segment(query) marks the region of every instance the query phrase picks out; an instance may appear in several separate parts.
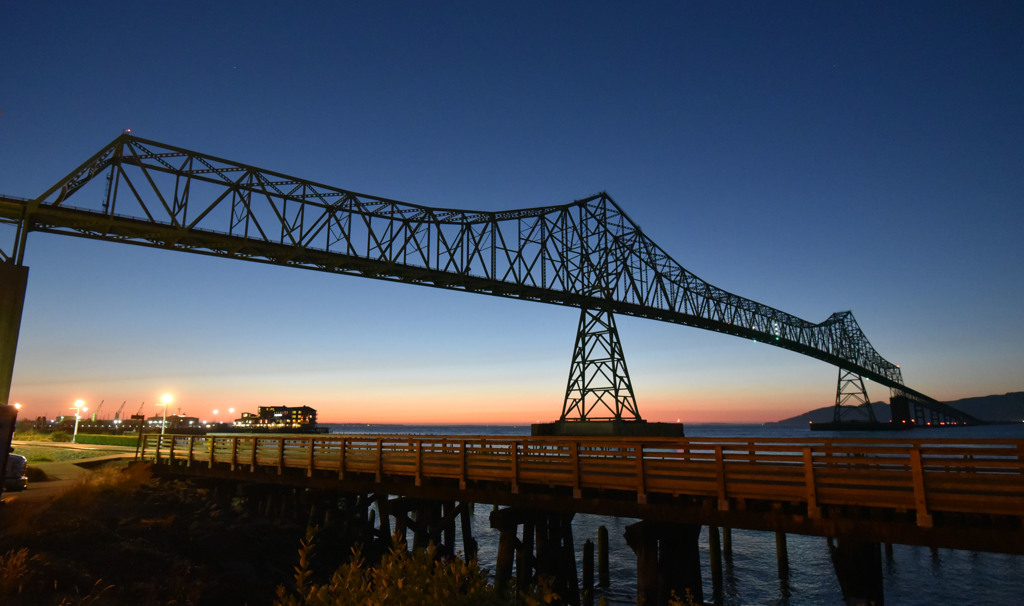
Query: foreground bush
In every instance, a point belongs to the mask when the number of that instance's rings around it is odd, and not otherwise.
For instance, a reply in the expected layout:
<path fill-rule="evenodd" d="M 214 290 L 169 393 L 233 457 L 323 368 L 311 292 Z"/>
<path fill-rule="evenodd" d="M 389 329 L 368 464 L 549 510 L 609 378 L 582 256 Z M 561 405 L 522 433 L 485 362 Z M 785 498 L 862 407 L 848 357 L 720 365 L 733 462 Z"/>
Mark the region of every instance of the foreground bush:
<path fill-rule="evenodd" d="M 312 530 L 300 544 L 298 565 L 295 569 L 295 591 L 290 591 L 283 586 L 278 588 L 277 606 L 417 606 L 421 605 L 472 606 L 504 605 L 515 603 L 486 582 L 486 572 L 478 567 L 475 561 L 466 562 L 459 558 L 439 558 L 435 545 L 409 552 L 405 544 L 399 543 L 385 554 L 376 566 L 368 566 L 359 549 L 354 549 L 350 560 L 338 568 L 325 584 L 312 583 L 311 561 L 314 549 Z"/>

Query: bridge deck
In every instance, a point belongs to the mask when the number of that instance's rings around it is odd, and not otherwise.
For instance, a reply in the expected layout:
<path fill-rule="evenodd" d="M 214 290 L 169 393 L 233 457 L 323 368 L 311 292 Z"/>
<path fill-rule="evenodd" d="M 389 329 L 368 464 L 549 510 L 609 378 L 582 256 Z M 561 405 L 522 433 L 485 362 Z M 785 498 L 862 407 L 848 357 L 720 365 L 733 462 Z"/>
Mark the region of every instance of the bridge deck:
<path fill-rule="evenodd" d="M 172 472 L 314 488 L 374 492 L 536 507 L 558 510 L 832 536 L 845 532 L 884 541 L 1024 553 L 1024 440 L 962 439 L 886 439 L 656 438 L 580 438 L 413 435 L 146 435 L 141 440 L 138 456 Z"/>

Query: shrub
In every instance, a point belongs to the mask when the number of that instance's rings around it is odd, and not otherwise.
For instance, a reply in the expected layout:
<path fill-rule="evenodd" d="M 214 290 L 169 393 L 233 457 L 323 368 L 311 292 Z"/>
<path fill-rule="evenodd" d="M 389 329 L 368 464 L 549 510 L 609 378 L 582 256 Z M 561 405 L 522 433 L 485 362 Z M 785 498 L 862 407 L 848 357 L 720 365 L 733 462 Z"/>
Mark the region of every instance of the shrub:
<path fill-rule="evenodd" d="M 25 548 L 10 550 L 0 556 L 0 602 L 5 603 L 13 602 L 15 598 L 21 594 L 26 584 L 30 580 L 34 569 L 33 564 L 37 558 L 29 554 L 29 550 Z"/>
<path fill-rule="evenodd" d="M 118 435 L 96 434 L 85 434 L 79 433 L 77 437 L 77 442 L 81 444 L 110 445 L 135 447 L 139 439 L 134 435 Z"/>
<path fill-rule="evenodd" d="M 278 588 L 277 606 L 417 606 L 423 604 L 444 604 L 450 606 L 498 606 L 512 603 L 486 582 L 486 572 L 480 569 L 474 561 L 466 562 L 459 558 L 439 558 L 435 545 L 409 552 L 406 545 L 400 541 L 384 555 L 376 566 L 368 567 L 359 548 L 353 549 L 351 559 L 335 571 L 326 584 L 311 583 L 315 528 L 300 542 L 299 565 L 295 569 L 295 591 L 290 592 L 283 586 Z"/>
<path fill-rule="evenodd" d="M 71 442 L 72 438 L 72 435 L 65 431 L 61 430 L 57 430 L 50 434 L 50 441 L 57 442 Z"/>
<path fill-rule="evenodd" d="M 98 494 L 105 493 L 112 494 L 116 496 L 125 497 L 132 494 L 152 478 L 151 463 L 130 464 L 124 468 L 114 465 L 108 465 L 100 468 L 92 473 L 82 476 L 57 497 L 57 502 L 67 506 L 84 506 L 93 502 Z"/>

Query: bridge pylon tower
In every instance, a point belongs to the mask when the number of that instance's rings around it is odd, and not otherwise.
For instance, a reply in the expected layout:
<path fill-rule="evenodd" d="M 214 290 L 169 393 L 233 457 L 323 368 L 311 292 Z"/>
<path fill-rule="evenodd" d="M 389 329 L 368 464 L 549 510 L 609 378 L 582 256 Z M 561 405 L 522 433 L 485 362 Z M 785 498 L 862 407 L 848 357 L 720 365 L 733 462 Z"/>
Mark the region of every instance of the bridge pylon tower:
<path fill-rule="evenodd" d="M 649 423 L 640 415 L 614 316 L 611 311 L 582 307 L 581 311 L 561 416 L 557 422 L 532 425 L 532 435 L 617 435 L 682 437 L 684 433 L 682 423 Z"/>
<path fill-rule="evenodd" d="M 642 421 L 636 402 L 614 316 L 611 312 L 582 308 L 576 338 L 560 422 L 607 421 Z"/>
<path fill-rule="evenodd" d="M 867 393 L 863 377 L 854 372 L 839 367 L 838 372 L 836 400 L 834 410 L 833 423 L 866 423 L 875 425 L 879 423 L 877 419 Z"/>

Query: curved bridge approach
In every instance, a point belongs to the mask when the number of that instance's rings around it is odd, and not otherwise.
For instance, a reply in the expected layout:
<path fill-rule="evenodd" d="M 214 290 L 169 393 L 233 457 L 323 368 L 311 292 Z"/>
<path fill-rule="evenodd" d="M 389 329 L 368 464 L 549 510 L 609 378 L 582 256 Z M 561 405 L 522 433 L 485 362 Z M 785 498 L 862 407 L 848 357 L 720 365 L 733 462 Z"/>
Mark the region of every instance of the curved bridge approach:
<path fill-rule="evenodd" d="M 610 196 L 602 193 L 567 204 L 494 212 L 433 208 L 366 195 L 123 134 L 34 200 L 0 197 L 0 221 L 16 227 L 14 247 L 2 253 L 5 262 L 21 266 L 28 232 L 37 231 L 199 253 L 576 307 L 670 322 L 748 338 L 811 356 L 889 387 L 901 395 L 925 402 L 935 401 L 904 385 L 899 367 L 882 357 L 872 346 L 849 311 L 836 312 L 818 324 L 715 287 L 687 270 L 642 232 Z"/>

